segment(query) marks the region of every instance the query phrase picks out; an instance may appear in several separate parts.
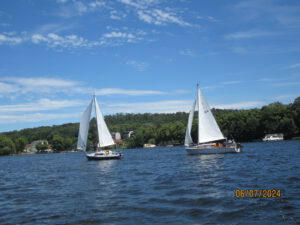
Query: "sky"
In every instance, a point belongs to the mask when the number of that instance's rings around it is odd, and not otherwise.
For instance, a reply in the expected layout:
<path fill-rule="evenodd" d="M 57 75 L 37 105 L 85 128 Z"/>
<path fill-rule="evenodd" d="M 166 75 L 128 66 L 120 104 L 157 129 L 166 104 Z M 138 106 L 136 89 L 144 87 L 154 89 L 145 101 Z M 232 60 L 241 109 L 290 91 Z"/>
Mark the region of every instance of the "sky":
<path fill-rule="evenodd" d="M 196 94 L 197 82 L 211 107 L 230 109 L 241 109 L 258 108 L 276 101 L 286 104 L 293 102 L 300 94 L 300 1 L 290 0 L 214 0 L 208 1 L 186 0 L 43 0 L 0 0 L 0 132 L 49 125 L 57 125 L 72 122 L 79 122 L 82 113 L 95 93 L 104 116 L 119 113 L 162 113 L 184 111 L 189 111 Z"/>

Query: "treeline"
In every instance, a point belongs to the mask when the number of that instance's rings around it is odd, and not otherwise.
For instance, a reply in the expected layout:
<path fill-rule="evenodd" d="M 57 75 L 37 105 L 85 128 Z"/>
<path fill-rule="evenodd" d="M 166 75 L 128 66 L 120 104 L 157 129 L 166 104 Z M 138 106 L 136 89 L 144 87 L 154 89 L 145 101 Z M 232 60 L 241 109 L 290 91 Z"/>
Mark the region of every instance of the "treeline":
<path fill-rule="evenodd" d="M 78 131 L 79 125 L 78 123 L 69 123 L 69 124 L 50 126 L 46 126 L 35 128 L 30 128 L 17 131 L 8 132 L 0 133 L 0 155 L 17 154 L 23 151 L 26 145 L 31 143 L 37 140 L 47 140 L 51 146 L 54 151 L 61 151 L 73 149 L 75 148 L 75 144 L 77 140 Z M 44 148 L 40 145 L 41 149 Z"/>
<path fill-rule="evenodd" d="M 294 137 L 300 136 L 300 96 L 291 104 L 285 105 L 279 102 L 272 103 L 259 109 L 241 110 L 231 110 L 211 109 L 224 135 L 229 138 L 244 142 L 248 141 L 261 140 L 265 134 L 272 133 L 283 133 L 286 139 L 290 139 Z M 105 119 L 111 132 L 120 132 L 121 134 L 130 131 L 135 131 L 134 136 L 123 141 L 118 147 L 129 148 L 142 147 L 144 143 L 149 143 L 158 145 L 177 144 L 183 144 L 188 114 L 183 112 L 163 114 L 152 114 L 148 113 L 140 114 L 119 114 L 106 116 Z M 25 145 L 36 140 L 47 140 L 54 151 L 59 151 L 75 149 L 76 145 L 79 125 L 78 123 L 72 123 L 56 126 L 47 126 L 2 133 L 0 135 L 0 155 L 19 153 L 24 149 Z M 91 119 L 88 143 L 89 149 L 95 148 L 97 141 L 97 132 L 95 119 Z M 193 122 L 192 133 L 193 140 L 197 142 L 197 113 Z"/>
<path fill-rule="evenodd" d="M 260 141 L 265 135 L 271 133 L 283 133 L 286 140 L 295 137 L 300 136 L 300 96 L 291 104 L 285 105 L 279 102 L 272 103 L 259 109 L 241 110 L 231 110 L 211 109 L 225 137 L 241 142 Z M 178 113 L 174 114 L 143 114 L 139 115 L 141 120 L 136 120 L 135 136 L 127 141 L 127 147 L 142 147 L 144 143 L 156 144 L 156 145 L 179 144 L 183 144 L 184 140 L 187 121 L 188 117 L 188 113 Z M 197 141 L 197 113 L 196 111 L 192 129 L 192 137 L 195 142 Z M 155 118 L 155 120 L 151 120 L 151 118 Z"/>

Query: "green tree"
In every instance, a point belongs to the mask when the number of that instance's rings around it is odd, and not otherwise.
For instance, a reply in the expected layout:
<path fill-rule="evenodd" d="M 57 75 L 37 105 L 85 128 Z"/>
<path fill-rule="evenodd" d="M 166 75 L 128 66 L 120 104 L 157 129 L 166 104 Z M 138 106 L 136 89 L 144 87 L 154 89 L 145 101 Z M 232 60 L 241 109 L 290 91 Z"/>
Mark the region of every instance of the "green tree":
<path fill-rule="evenodd" d="M 261 124 L 263 125 L 265 133 L 275 133 L 279 132 L 279 124 L 280 120 L 284 118 L 287 114 L 286 106 L 279 102 L 274 102 L 276 103 L 269 104 L 268 106 L 264 106 L 261 111 Z"/>
<path fill-rule="evenodd" d="M 283 133 L 285 138 L 289 138 L 288 139 L 292 137 L 296 134 L 298 130 L 296 125 L 295 124 L 293 119 L 285 117 L 279 121 L 278 128 L 278 132 Z"/>
<path fill-rule="evenodd" d="M 61 136 L 57 135 L 55 135 L 53 136 L 52 145 L 52 149 L 55 151 L 63 151 L 64 149 L 64 140 Z"/>
<path fill-rule="evenodd" d="M 28 142 L 28 140 L 23 136 L 18 137 L 15 141 L 14 141 L 16 149 L 16 153 L 22 152 L 24 150 L 25 146 Z"/>
<path fill-rule="evenodd" d="M 36 147 L 36 149 L 40 152 L 42 152 L 46 150 L 47 148 L 48 150 L 48 146 L 47 142 L 40 141 L 42 142 L 38 142 L 35 147 Z"/>
<path fill-rule="evenodd" d="M 293 102 L 291 109 L 293 113 L 293 118 L 298 130 L 298 135 L 300 135 L 300 97 L 298 97 L 294 100 L 294 104 Z"/>
<path fill-rule="evenodd" d="M 63 142 L 64 146 L 64 149 L 69 150 L 75 146 L 73 146 L 74 144 L 73 139 L 68 137 L 69 138 L 65 138 Z"/>
<path fill-rule="evenodd" d="M 15 145 L 13 141 L 9 138 L 4 136 L 0 136 L 0 155 L 7 155 L 14 154 L 15 152 Z"/>

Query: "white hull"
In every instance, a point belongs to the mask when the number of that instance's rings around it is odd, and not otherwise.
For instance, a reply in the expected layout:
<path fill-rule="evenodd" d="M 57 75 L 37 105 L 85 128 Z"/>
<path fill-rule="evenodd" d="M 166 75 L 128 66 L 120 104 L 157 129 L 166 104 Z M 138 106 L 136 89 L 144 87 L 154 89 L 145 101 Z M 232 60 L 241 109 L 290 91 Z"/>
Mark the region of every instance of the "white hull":
<path fill-rule="evenodd" d="M 242 151 L 240 146 L 233 147 L 219 148 L 215 148 L 213 147 L 209 148 L 205 148 L 197 146 L 193 147 L 187 147 L 186 150 L 190 155 L 207 154 L 216 154 L 233 153 L 240 153 Z"/>
<path fill-rule="evenodd" d="M 285 139 L 281 138 L 272 138 L 274 139 L 268 138 L 270 139 L 264 138 L 263 141 L 267 142 L 278 141 L 282 141 Z"/>
<path fill-rule="evenodd" d="M 103 160 L 116 159 L 120 159 L 122 155 L 121 154 L 121 153 L 114 152 L 107 150 L 105 151 L 99 151 L 92 153 L 86 154 L 86 157 L 91 160 Z"/>
<path fill-rule="evenodd" d="M 262 140 L 266 142 L 271 141 L 283 141 L 284 139 L 284 135 L 281 133 L 277 133 L 279 134 L 267 134 Z"/>

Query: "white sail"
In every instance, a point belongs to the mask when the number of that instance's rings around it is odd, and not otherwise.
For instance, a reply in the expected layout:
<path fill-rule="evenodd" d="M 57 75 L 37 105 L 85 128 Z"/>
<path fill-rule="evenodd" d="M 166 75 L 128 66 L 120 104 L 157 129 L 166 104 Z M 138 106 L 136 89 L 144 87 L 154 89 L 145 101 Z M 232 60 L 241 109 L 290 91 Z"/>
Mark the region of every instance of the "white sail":
<path fill-rule="evenodd" d="M 199 125 L 198 130 L 198 143 L 203 143 L 208 142 L 225 139 L 209 107 L 199 87 L 198 90 L 198 121 Z"/>
<path fill-rule="evenodd" d="M 193 143 L 193 141 L 191 135 L 192 124 L 194 115 L 195 108 L 196 102 L 196 100 L 195 100 L 192 106 L 191 110 L 189 114 L 187 127 L 186 129 L 185 140 L 184 144 L 187 146 Z"/>
<path fill-rule="evenodd" d="M 81 118 L 80 124 L 78 137 L 77 148 L 78 149 L 85 151 L 87 146 L 87 141 L 89 126 L 90 119 L 92 107 L 93 101 L 93 99 L 90 104 L 89 104 L 87 108 L 84 112 Z"/>
<path fill-rule="evenodd" d="M 99 143 L 100 147 L 104 147 L 113 145 L 115 144 L 113 140 L 105 122 L 99 106 L 95 97 L 94 95 L 94 100 L 96 117 L 98 132 Z"/>

